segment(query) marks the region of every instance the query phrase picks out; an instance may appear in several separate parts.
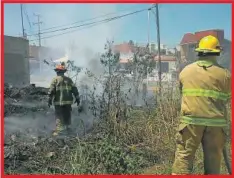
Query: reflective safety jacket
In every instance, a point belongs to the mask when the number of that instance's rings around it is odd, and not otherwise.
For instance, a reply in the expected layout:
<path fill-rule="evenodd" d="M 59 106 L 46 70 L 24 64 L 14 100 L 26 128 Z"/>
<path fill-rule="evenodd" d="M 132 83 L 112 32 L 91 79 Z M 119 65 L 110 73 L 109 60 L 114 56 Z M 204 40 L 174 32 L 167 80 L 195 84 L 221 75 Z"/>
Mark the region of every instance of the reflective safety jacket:
<path fill-rule="evenodd" d="M 222 127 L 227 125 L 226 116 L 225 106 L 227 102 L 231 96 L 231 75 L 229 71 L 225 69 L 218 65 L 216 61 L 208 60 L 200 60 L 185 67 L 181 72 L 179 77 L 181 90 L 182 94 L 181 115 L 181 122 L 187 124 L 191 124 L 209 126 L 218 126 Z"/>
<path fill-rule="evenodd" d="M 56 76 L 52 81 L 50 87 L 50 88 L 48 93 L 50 98 L 54 99 L 53 100 L 54 105 L 62 105 L 73 104 L 73 94 L 76 98 L 80 96 L 79 95 L 77 87 L 75 86 L 73 82 L 69 77 L 65 76 Z"/>

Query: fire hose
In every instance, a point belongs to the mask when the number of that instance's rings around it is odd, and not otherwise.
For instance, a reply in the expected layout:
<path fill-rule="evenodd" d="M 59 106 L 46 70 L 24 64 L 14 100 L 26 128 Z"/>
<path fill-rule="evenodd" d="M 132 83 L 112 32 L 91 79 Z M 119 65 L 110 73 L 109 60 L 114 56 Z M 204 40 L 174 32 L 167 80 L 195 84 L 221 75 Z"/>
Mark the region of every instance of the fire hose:
<path fill-rule="evenodd" d="M 230 161 L 229 162 L 228 150 L 226 145 L 225 143 L 223 150 L 223 156 L 226 167 L 229 174 L 232 175 L 232 171 Z M 227 110 L 228 106 L 226 106 L 225 109 L 225 114 L 224 112 L 226 119 L 227 117 Z M 226 136 L 227 138 L 227 134 L 225 134 Z"/>
<path fill-rule="evenodd" d="M 223 149 L 223 156 L 225 164 L 229 174 L 232 175 L 231 165 L 228 157 L 228 153 L 226 145 L 225 145 Z"/>

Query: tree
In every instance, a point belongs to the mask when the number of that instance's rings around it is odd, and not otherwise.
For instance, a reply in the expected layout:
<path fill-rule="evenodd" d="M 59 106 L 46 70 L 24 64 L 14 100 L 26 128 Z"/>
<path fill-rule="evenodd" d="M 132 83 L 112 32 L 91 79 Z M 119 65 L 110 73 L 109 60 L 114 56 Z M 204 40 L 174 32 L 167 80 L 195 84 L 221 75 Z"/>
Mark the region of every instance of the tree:
<path fill-rule="evenodd" d="M 136 97 L 134 98 L 138 98 L 139 97 L 139 93 L 140 87 L 143 82 L 143 81 L 147 76 L 149 74 L 155 69 L 156 65 L 156 63 L 154 59 L 154 55 L 153 54 L 149 52 L 149 48 L 147 47 L 134 47 L 134 51 L 133 60 L 130 60 L 129 63 L 130 71 L 131 71 L 133 75 L 132 82 L 131 82 L 133 86 L 134 90 L 134 94 Z"/>
<path fill-rule="evenodd" d="M 72 78 L 72 79 L 75 78 L 75 82 L 74 80 L 75 84 L 77 81 L 78 74 L 81 72 L 82 68 L 75 65 L 74 62 L 75 61 L 69 60 L 67 62 L 67 66 L 66 67 L 69 72 L 68 76 Z"/>
<path fill-rule="evenodd" d="M 120 54 L 118 53 L 114 53 L 113 48 L 113 46 L 114 42 L 112 41 L 107 41 L 107 45 L 106 43 L 105 48 L 106 52 L 105 53 L 101 55 L 101 60 L 100 58 L 101 64 L 103 64 L 105 66 L 108 71 L 109 75 L 115 70 L 116 70 L 119 60 L 119 58 Z"/>
<path fill-rule="evenodd" d="M 130 93 L 136 96 L 131 98 L 137 98 L 138 96 L 140 86 L 147 75 L 147 73 L 151 73 L 155 66 L 154 56 L 150 53 L 148 48 L 134 47 L 133 55 L 134 53 L 133 59 L 129 61 L 128 65 L 128 69 L 132 72 L 132 78 L 128 79 L 127 74 L 120 72 L 118 67 L 119 61 L 119 54 L 114 52 L 113 47 L 113 41 L 107 41 L 105 48 L 105 52 L 100 55 L 100 62 L 103 66 L 103 75 L 99 77 L 92 72 L 94 71 L 88 71 L 89 76 L 93 81 L 93 88 L 90 99 L 91 106 L 93 113 L 95 117 L 100 118 L 107 122 L 109 125 L 108 129 L 113 131 L 115 127 L 114 125 L 127 120 L 127 109 L 129 108 L 127 102 L 130 101 L 129 97 Z M 126 88 L 126 84 L 130 84 L 130 88 L 134 88 L 134 92 L 132 92 Z M 101 86 L 101 90 L 97 91 L 97 86 Z"/>
<path fill-rule="evenodd" d="M 100 60 L 101 63 L 104 67 L 104 77 L 103 75 L 104 80 L 96 80 L 96 82 L 101 82 L 102 87 L 103 85 L 103 90 L 101 94 L 102 95 L 98 97 L 98 102 L 96 102 L 94 96 L 93 99 L 93 103 L 96 103 L 94 107 L 98 110 L 100 111 L 100 113 L 99 117 L 105 120 L 110 126 L 109 130 L 113 131 L 112 127 L 114 123 L 119 122 L 119 119 L 125 120 L 123 119 L 126 118 L 126 96 L 122 90 L 121 89 L 125 79 L 124 74 L 118 72 L 118 68 L 117 68 L 119 61 L 119 53 L 115 53 L 113 49 L 113 41 L 107 41 L 106 45 L 105 46 L 105 52 L 101 55 Z M 99 106 L 97 106 L 97 103 L 99 103 Z"/>

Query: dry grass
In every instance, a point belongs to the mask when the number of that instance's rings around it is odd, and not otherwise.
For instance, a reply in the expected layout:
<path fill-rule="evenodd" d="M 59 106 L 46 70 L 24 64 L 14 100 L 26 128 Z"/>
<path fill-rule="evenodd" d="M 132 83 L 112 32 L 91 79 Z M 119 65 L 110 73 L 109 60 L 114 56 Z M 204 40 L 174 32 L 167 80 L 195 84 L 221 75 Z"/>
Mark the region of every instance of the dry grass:
<path fill-rule="evenodd" d="M 170 174 L 172 164 L 174 160 L 175 142 L 174 137 L 178 123 L 177 117 L 180 109 L 179 94 L 172 97 L 168 95 L 164 95 L 163 100 L 158 103 L 158 107 L 154 109 L 143 108 L 139 109 L 129 109 L 127 115 L 127 119 L 123 120 L 117 120 L 116 115 L 117 110 L 114 105 L 110 107 L 110 111 L 107 118 L 96 124 L 92 132 L 82 139 L 77 138 L 55 139 L 50 138 L 37 140 L 37 143 L 33 146 L 26 145 L 18 141 L 12 142 L 14 155 L 5 159 L 5 172 L 8 174 L 29 173 L 33 174 L 37 173 L 42 174 L 161 174 Z M 196 157 L 194 167 L 194 174 L 203 174 L 203 157 L 201 148 L 199 148 Z M 224 163 L 222 165 L 222 173 L 226 174 L 226 169 Z M 230 137 L 228 145 L 230 149 Z"/>

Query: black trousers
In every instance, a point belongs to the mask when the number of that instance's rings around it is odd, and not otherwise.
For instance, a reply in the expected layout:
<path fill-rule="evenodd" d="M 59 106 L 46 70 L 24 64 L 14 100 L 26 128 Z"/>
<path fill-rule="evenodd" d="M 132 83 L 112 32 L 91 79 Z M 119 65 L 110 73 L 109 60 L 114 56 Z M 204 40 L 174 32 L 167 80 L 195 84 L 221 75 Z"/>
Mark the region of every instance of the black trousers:
<path fill-rule="evenodd" d="M 59 124 L 66 126 L 71 125 L 71 113 L 72 109 L 71 105 L 55 105 L 55 116 L 57 121 L 61 123 Z"/>

